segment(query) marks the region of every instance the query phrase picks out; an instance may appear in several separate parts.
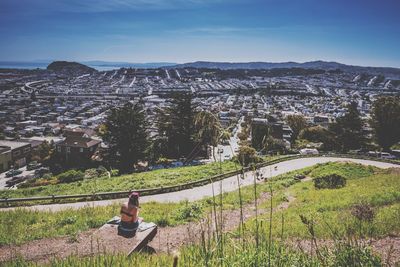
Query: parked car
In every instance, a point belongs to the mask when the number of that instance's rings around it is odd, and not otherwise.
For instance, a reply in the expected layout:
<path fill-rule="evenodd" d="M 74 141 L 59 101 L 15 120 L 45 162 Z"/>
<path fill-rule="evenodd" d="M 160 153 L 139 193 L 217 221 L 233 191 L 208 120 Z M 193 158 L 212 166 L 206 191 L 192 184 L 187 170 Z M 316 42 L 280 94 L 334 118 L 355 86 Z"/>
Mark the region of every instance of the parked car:
<path fill-rule="evenodd" d="M 10 187 L 14 186 L 14 185 L 19 183 L 25 180 L 25 178 L 21 176 L 16 176 L 11 179 L 7 181 L 6 182 L 6 187 Z"/>
<path fill-rule="evenodd" d="M 224 140 L 220 143 L 222 143 L 222 145 L 229 145 L 229 140 Z"/>
<path fill-rule="evenodd" d="M 13 169 L 7 172 L 6 173 L 6 177 L 11 177 L 21 174 L 22 172 L 21 170 L 17 170 Z"/>
<path fill-rule="evenodd" d="M 389 153 L 385 152 L 381 152 L 380 158 L 383 159 L 396 159 L 396 156 L 393 155 Z"/>
<path fill-rule="evenodd" d="M 363 149 L 359 149 L 354 151 L 356 153 L 354 154 L 361 155 L 368 155 L 369 150 L 364 148 L 365 149 L 361 148 Z"/>
<path fill-rule="evenodd" d="M 35 161 L 31 162 L 27 165 L 27 170 L 32 170 L 40 168 L 42 165 L 39 163 Z"/>
<path fill-rule="evenodd" d="M 368 151 L 367 155 L 370 157 L 378 157 L 379 156 L 379 152 L 375 151 Z"/>
<path fill-rule="evenodd" d="M 35 177 L 41 177 L 45 174 L 50 172 L 49 168 L 47 167 L 42 167 L 38 169 L 36 169 L 34 173 Z"/>
<path fill-rule="evenodd" d="M 203 163 L 198 160 L 193 160 L 185 164 L 188 166 L 192 166 L 203 165 L 201 164 Z"/>
<path fill-rule="evenodd" d="M 317 149 L 316 149 L 304 148 L 306 149 L 302 149 L 299 151 L 301 155 L 318 155 L 319 153 Z"/>

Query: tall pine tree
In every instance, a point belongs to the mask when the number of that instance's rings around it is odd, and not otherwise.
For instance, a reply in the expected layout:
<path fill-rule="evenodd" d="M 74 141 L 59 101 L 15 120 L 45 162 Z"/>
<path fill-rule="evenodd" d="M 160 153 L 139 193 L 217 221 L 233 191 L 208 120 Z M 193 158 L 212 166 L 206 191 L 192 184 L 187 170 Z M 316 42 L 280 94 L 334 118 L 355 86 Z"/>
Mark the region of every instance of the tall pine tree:
<path fill-rule="evenodd" d="M 165 150 L 160 153 L 163 156 L 171 158 L 177 158 L 186 157 L 193 151 L 195 144 L 194 138 L 195 129 L 194 125 L 195 111 L 195 107 L 193 103 L 193 95 L 186 93 L 181 93 L 172 95 L 171 105 L 160 112 L 157 117 L 158 136 L 156 142 L 159 142 L 159 148 Z"/>
<path fill-rule="evenodd" d="M 138 162 L 146 159 L 149 143 L 145 113 L 141 104 L 133 104 L 129 102 L 123 106 L 111 110 L 111 114 L 107 118 L 104 127 L 102 135 L 104 141 L 109 147 L 109 148 L 104 158 L 109 161 L 110 165 L 120 170 L 120 172 L 125 173 L 132 171 Z"/>
<path fill-rule="evenodd" d="M 357 149 L 361 147 L 364 143 L 364 137 L 362 132 L 363 122 L 361 118 L 355 102 L 353 102 L 347 106 L 347 110 L 346 114 L 342 117 L 337 118 L 337 122 L 330 126 L 330 130 L 336 134 L 336 139 L 339 146 L 337 150 L 345 152 L 352 149 Z"/>
<path fill-rule="evenodd" d="M 385 151 L 389 151 L 391 146 L 395 144 L 400 141 L 400 97 L 396 96 L 386 96 L 378 98 L 373 104 L 373 107 L 371 115 L 371 125 L 374 130 L 376 139 L 378 143 Z"/>

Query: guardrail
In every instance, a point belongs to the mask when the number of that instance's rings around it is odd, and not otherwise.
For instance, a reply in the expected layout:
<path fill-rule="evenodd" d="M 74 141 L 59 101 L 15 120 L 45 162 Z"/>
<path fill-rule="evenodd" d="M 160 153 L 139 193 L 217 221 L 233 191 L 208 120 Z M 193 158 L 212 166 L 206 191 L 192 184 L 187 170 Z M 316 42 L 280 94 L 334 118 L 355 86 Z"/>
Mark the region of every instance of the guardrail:
<path fill-rule="evenodd" d="M 243 173 L 252 169 L 251 167 L 245 167 L 237 170 L 194 181 L 182 184 L 171 186 L 155 188 L 112 192 L 104 192 L 87 194 L 67 195 L 59 195 L 43 196 L 24 198 L 4 198 L 0 199 L 0 204 L 5 204 L 8 206 L 13 203 L 20 203 L 40 201 L 49 201 L 56 202 L 56 200 L 76 200 L 73 202 L 77 202 L 89 200 L 97 200 L 114 199 L 126 197 L 132 192 L 139 192 L 141 196 L 146 196 L 174 192 L 189 189 L 225 179 L 226 178 Z M 301 158 L 330 156 L 333 157 L 337 157 L 361 159 L 386 162 L 400 165 L 400 162 L 394 161 L 349 154 L 331 154 L 309 155 L 301 155 L 298 154 L 294 155 L 289 155 L 272 160 L 256 164 L 256 168 L 264 167 L 285 161 Z"/>

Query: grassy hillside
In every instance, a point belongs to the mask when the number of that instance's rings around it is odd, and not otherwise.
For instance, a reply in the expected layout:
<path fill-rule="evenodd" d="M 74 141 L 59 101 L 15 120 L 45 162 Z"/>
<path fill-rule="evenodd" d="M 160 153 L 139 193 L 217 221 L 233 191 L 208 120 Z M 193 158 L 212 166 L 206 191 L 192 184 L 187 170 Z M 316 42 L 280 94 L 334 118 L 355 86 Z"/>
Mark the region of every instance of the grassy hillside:
<path fill-rule="evenodd" d="M 285 220 L 285 229 L 284 233 L 286 237 L 292 237 L 309 238 L 310 236 L 300 216 L 304 217 L 314 222 L 315 235 L 319 238 L 330 238 L 334 235 L 344 236 L 350 231 L 363 236 L 374 237 L 382 237 L 388 235 L 400 235 L 400 225 L 398 221 L 400 217 L 400 171 L 391 169 L 385 170 L 353 164 L 329 163 L 315 167 L 308 173 L 312 178 L 329 173 L 339 173 L 347 178 L 347 184 L 344 188 L 336 189 L 315 189 L 312 181 L 296 184 L 285 191 L 285 196 L 294 198 L 287 209 L 274 213 L 273 218 L 273 228 L 275 235 L 282 231 L 280 223 L 282 216 Z M 361 222 L 353 215 L 356 204 L 370 207 L 374 214 L 373 222 Z M 254 228 L 254 222 L 250 223 Z"/>
<path fill-rule="evenodd" d="M 400 226 L 398 222 L 400 218 L 400 169 L 385 170 L 348 163 L 328 163 L 318 165 L 276 177 L 268 182 L 258 184 L 254 193 L 254 186 L 243 187 L 241 191 L 242 203 L 249 203 L 272 188 L 274 198 L 259 201 L 258 210 L 267 209 L 272 206 L 272 224 L 268 212 L 247 222 L 244 232 L 237 231 L 233 233 L 222 234 L 205 239 L 197 245 L 180 248 L 179 266 L 367 266 L 381 266 L 384 260 L 375 254 L 361 242 L 350 242 L 361 238 L 393 236 L 400 236 Z M 53 236 L 68 235 L 72 238 L 79 232 L 100 225 L 118 212 L 118 206 L 111 206 L 58 212 L 53 214 L 20 210 L 0 213 L 0 219 L 3 223 L 10 219 L 10 223 L 0 224 L 0 245 L 24 243 L 30 240 Z M 142 205 L 142 217 L 166 225 L 175 225 L 198 219 L 212 210 L 214 201 L 210 198 L 193 203 L 162 204 L 152 203 Z M 81 259 L 74 257 L 53 262 L 51 266 L 109 266 L 113 264 L 120 266 L 172 266 L 173 259 L 172 255 L 155 255 L 141 254 L 128 258 L 118 255 L 105 255 Z M 347 180 L 346 186 L 339 189 L 315 189 L 311 178 L 333 173 L 343 175 Z M 335 240 L 329 247 L 319 243 L 318 250 L 311 254 L 288 245 L 289 241 L 299 238 L 308 241 L 323 239 Z M 223 194 L 222 204 L 224 209 L 238 209 L 240 202 L 238 192 Z M 370 207 L 374 215 L 372 220 L 359 220 L 354 214 L 355 205 L 359 204 Z M 8 264 L 12 266 L 33 266 L 34 264 L 19 260 Z M 305 182 L 295 179 L 298 174 L 307 175 Z"/>
<path fill-rule="evenodd" d="M 0 190 L 0 198 L 5 198 L 39 196 L 60 195 L 83 194 L 97 192 L 106 192 L 125 191 L 175 185 L 198 180 L 216 175 L 220 173 L 220 167 L 219 163 L 206 164 L 206 165 L 183 167 L 151 171 L 118 176 L 109 178 L 105 177 L 86 179 L 82 181 L 67 183 L 26 188 L 14 190 Z M 235 164 L 231 161 L 226 161 L 221 164 L 222 168 L 222 173 L 235 170 Z"/>
<path fill-rule="evenodd" d="M 119 205 L 111 205 L 102 207 L 87 207 L 75 210 L 71 209 L 57 212 L 33 211 L 20 208 L 10 211 L 4 211 L 0 212 L 0 221 L 5 222 L 0 225 L 0 245 L 17 244 L 21 244 L 29 241 L 47 237 L 68 236 L 72 238 L 80 232 L 103 225 L 105 222 L 114 216 L 119 214 Z M 206 198 L 197 202 L 163 203 L 156 203 L 154 202 L 141 204 L 140 216 L 161 226 L 173 226 L 199 219 L 212 210 L 213 206 L 213 198 Z M 258 185 L 256 195 L 258 199 L 260 194 L 269 190 L 270 185 L 276 190 L 285 188 L 296 182 L 293 179 L 293 174 L 289 173 L 275 178 L 271 184 L 266 183 Z M 223 209 L 238 209 L 240 205 L 240 199 L 237 192 L 231 192 L 222 194 Z M 242 187 L 241 194 L 241 199 L 243 204 L 251 203 L 254 199 L 254 190 L 253 186 Z M 276 198 L 273 205 L 278 205 L 283 199 Z"/>
<path fill-rule="evenodd" d="M 86 194 L 91 194 L 97 192 L 110 192 L 125 191 L 143 189 L 156 188 L 177 185 L 200 180 L 235 170 L 241 166 L 235 166 L 234 162 L 231 160 L 220 163 L 212 163 L 196 166 L 188 166 L 168 169 L 164 169 L 124 175 L 112 177 L 107 177 L 91 178 L 68 183 L 64 183 L 52 184 L 41 186 L 22 188 L 14 190 L 0 190 L 0 198 L 10 198 L 40 196 L 63 195 Z M 285 157 L 286 156 L 269 156 L 262 159 L 265 161 L 269 161 Z"/>

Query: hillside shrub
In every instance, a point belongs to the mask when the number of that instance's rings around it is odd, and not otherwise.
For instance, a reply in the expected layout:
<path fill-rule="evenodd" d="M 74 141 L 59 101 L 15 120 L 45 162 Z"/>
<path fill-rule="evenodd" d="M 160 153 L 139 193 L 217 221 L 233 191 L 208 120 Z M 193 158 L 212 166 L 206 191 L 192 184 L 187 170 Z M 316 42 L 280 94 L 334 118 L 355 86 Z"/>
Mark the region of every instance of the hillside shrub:
<path fill-rule="evenodd" d="M 374 254 L 370 248 L 366 246 L 359 245 L 345 244 L 337 244 L 333 252 L 333 261 L 331 266 L 382 266 L 382 261 L 380 257 Z"/>
<path fill-rule="evenodd" d="M 263 160 L 256 155 L 256 151 L 254 148 L 247 146 L 240 146 L 239 149 L 238 156 L 237 154 L 237 159 L 242 166 L 249 166 L 250 164 L 254 164 L 259 162 Z"/>
<path fill-rule="evenodd" d="M 61 183 L 69 183 L 81 180 L 85 179 L 84 178 L 84 174 L 82 171 L 74 170 L 69 170 L 69 171 L 62 173 L 58 175 L 58 181 Z"/>
<path fill-rule="evenodd" d="M 177 210 L 176 217 L 176 219 L 181 220 L 195 219 L 200 218 L 203 212 L 203 208 L 202 208 L 201 204 L 195 202 L 193 203 L 186 203 L 186 205 Z"/>
<path fill-rule="evenodd" d="M 322 176 L 317 177 L 313 179 L 314 185 L 316 189 L 335 189 L 344 187 L 346 184 L 346 178 L 338 174 L 332 173 L 334 174 L 330 174 Z"/>
<path fill-rule="evenodd" d="M 119 176 L 119 170 L 115 169 L 114 169 L 112 170 L 111 171 L 111 175 L 112 177 Z"/>
<path fill-rule="evenodd" d="M 351 214 L 359 220 L 361 221 L 372 222 L 375 216 L 375 212 L 372 206 L 368 203 L 360 202 L 360 203 L 353 205 L 353 206 L 351 210 Z"/>
<path fill-rule="evenodd" d="M 94 168 L 89 169 L 85 170 L 84 177 L 86 179 L 97 178 L 98 176 L 97 170 Z"/>
<path fill-rule="evenodd" d="M 104 166 L 100 166 L 96 169 L 98 177 L 106 176 L 108 175 L 108 171 Z"/>

